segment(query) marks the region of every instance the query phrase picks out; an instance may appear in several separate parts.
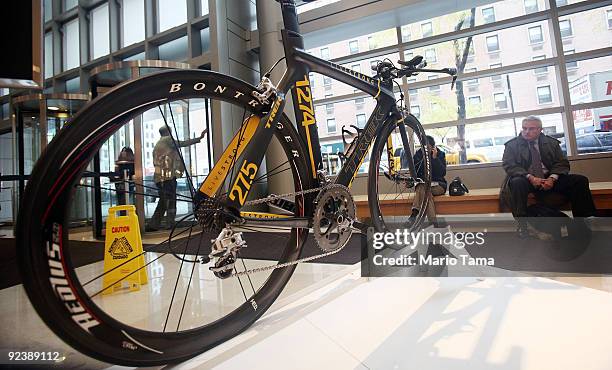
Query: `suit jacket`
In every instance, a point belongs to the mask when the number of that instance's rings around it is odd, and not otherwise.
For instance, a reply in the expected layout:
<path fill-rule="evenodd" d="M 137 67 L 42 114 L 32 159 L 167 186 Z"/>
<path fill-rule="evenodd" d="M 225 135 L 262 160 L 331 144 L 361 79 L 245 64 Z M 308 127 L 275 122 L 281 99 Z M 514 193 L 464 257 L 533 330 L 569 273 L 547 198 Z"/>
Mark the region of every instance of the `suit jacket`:
<path fill-rule="evenodd" d="M 531 164 L 531 153 L 529 149 L 528 142 L 520 135 L 505 143 L 505 148 L 503 156 L 503 167 L 509 177 L 519 176 L 525 176 Z M 549 174 L 565 175 L 569 173 L 570 167 L 569 162 L 561 150 L 558 140 L 547 135 L 541 134 L 538 139 L 538 144 L 540 155 L 542 162 L 550 172 Z"/>
<path fill-rule="evenodd" d="M 502 161 L 502 164 L 507 176 L 502 184 L 500 191 L 500 209 L 504 211 L 509 209 L 510 192 L 508 186 L 509 179 L 516 176 L 527 176 L 531 162 L 531 155 L 528 142 L 520 135 L 505 143 L 505 148 Z M 538 140 L 538 146 L 542 162 L 549 171 L 548 175 L 552 174 L 563 175 L 568 175 L 570 168 L 570 164 L 560 147 L 560 142 L 554 138 L 540 133 Z"/>

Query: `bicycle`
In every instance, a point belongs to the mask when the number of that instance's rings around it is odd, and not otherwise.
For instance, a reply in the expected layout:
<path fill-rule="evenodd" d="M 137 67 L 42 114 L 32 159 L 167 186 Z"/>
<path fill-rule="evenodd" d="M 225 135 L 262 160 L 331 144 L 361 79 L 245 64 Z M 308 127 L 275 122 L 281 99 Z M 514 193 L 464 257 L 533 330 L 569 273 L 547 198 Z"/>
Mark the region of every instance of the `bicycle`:
<path fill-rule="evenodd" d="M 455 76 L 454 69 L 428 70 L 421 56 L 396 66 L 387 59 L 377 64 L 374 78 L 305 53 L 293 0 L 281 2 L 284 26 L 282 33 L 287 70 L 276 86 L 266 73 L 257 87 L 227 75 L 201 70 L 177 70 L 160 72 L 127 82 L 96 98 L 72 118 L 72 122 L 53 139 L 36 164 L 26 188 L 16 230 L 19 263 L 25 289 L 39 316 L 60 338 L 84 354 L 104 361 L 131 366 L 151 366 L 186 360 L 237 335 L 262 316 L 281 293 L 298 264 L 340 252 L 355 231 L 366 231 L 367 225 L 356 220 L 355 202 L 348 189 L 373 143 L 368 179 L 368 192 L 373 228 L 386 231 L 393 222 L 404 222 L 406 217 L 384 212 L 397 206 L 399 196 L 409 199 L 418 185 L 429 191 L 431 173 L 428 155 L 419 163 L 413 163 L 412 151 L 427 144 L 423 127 L 415 117 L 397 105 L 393 90 L 394 79 L 422 72 L 440 72 Z M 201 100 L 210 105 L 219 103 L 242 114 L 239 127 L 205 180 L 196 189 L 182 157 L 190 194 L 177 194 L 177 201 L 185 203 L 190 211 L 173 227 L 168 238 L 155 246 L 145 246 L 146 268 L 151 272 L 150 286 L 129 294 L 103 295 L 101 266 L 93 265 L 78 268 L 73 259 L 79 248 L 70 238 L 70 211 L 74 194 L 85 185 L 79 182 L 89 163 L 106 140 L 135 117 L 147 112 L 155 112 L 175 138 L 178 108 Z M 309 72 L 321 73 L 367 93 L 377 101 L 374 111 L 345 154 L 345 162 L 333 181 L 323 171 Z M 300 254 L 310 231 L 321 250 L 317 255 L 305 257 Z M 408 168 L 401 168 L 394 158 L 394 145 L 400 142 L 407 154 Z M 284 113 L 287 92 L 291 91 L 298 130 Z M 273 257 L 260 255 L 270 240 L 281 241 Z M 421 225 L 425 212 L 421 212 L 410 226 L 414 229 Z M 274 189 L 285 186 L 292 191 L 274 196 Z M 427 207 L 427 195 L 420 204 L 411 204 L 423 210 Z M 142 184 L 136 184 L 138 194 L 148 196 Z M 169 299 L 159 298 L 167 284 Z M 243 296 L 237 299 L 227 292 L 241 292 Z M 423 177 L 416 176 L 418 166 L 423 166 Z M 408 216 L 410 207 L 402 206 Z M 218 297 L 217 305 L 209 302 Z"/>

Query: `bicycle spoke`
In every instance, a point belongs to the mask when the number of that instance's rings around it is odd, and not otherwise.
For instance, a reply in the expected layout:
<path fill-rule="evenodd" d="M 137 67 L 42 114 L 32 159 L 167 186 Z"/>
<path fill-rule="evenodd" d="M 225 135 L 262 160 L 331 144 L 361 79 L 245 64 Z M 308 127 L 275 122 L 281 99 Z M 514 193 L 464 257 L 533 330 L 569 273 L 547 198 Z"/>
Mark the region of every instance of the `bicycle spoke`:
<path fill-rule="evenodd" d="M 179 331 L 180 323 L 182 319 L 185 306 L 188 295 L 191 282 L 192 281 L 196 263 L 193 263 L 191 271 L 189 281 L 187 285 L 187 286 L 184 299 L 182 305 L 176 330 L 177 332 Z M 203 233 L 200 233 L 200 238 L 198 244 L 198 248 L 196 252 L 196 259 L 199 254 L 201 245 L 202 243 Z"/>
<path fill-rule="evenodd" d="M 162 332 L 165 332 L 168 322 L 173 303 L 176 292 L 180 278 L 182 268 L 184 263 L 184 259 L 188 248 L 188 241 L 185 245 L 185 249 L 183 254 L 183 258 L 180 263 L 174 288 L 172 294 L 169 307 L 168 306 L 168 311 Z M 188 240 L 191 236 L 191 229 L 189 233 Z"/>

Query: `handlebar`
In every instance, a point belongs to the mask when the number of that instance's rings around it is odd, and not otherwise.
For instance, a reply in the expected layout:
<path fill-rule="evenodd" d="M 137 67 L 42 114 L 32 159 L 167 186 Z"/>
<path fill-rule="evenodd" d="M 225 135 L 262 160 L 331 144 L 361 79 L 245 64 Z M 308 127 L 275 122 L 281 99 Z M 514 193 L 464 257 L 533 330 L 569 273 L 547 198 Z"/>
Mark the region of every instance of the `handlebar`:
<path fill-rule="evenodd" d="M 457 77 L 457 68 L 426 69 L 427 63 L 422 56 L 418 55 L 408 61 L 404 61 L 398 60 L 398 64 L 406 68 L 397 68 L 394 64 L 389 61 L 383 61 L 378 63 L 376 66 L 371 68 L 377 72 L 376 77 L 382 77 L 383 79 L 394 78 L 398 78 L 415 75 L 421 72 L 438 73 L 448 74 L 453 77 L 451 85 L 451 89 L 453 88 Z"/>

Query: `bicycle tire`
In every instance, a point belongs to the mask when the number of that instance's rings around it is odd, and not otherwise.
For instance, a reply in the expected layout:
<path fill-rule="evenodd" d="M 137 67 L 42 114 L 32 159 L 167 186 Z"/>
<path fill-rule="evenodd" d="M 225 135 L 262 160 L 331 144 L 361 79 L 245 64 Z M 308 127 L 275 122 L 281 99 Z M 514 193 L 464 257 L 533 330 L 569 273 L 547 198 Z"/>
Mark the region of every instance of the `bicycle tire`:
<path fill-rule="evenodd" d="M 273 270 L 250 302 L 246 301 L 222 318 L 198 328 L 174 332 L 163 333 L 135 328 L 111 317 L 89 298 L 78 278 L 69 255 L 64 254 L 67 241 L 67 217 L 70 194 L 84 169 L 102 144 L 127 118 L 141 113 L 154 104 L 170 99 L 209 98 L 233 103 L 258 116 L 262 116 L 269 109 L 269 105 L 256 103 L 252 95 L 254 87 L 240 80 L 214 72 L 198 70 L 174 70 L 151 74 L 118 86 L 93 101 L 75 115 L 66 129 L 62 130 L 47 147 L 35 165 L 25 191 L 16 229 L 19 265 L 25 290 L 37 313 L 56 335 L 80 352 L 102 361 L 129 366 L 153 366 L 186 360 L 235 336 L 247 328 L 266 311 L 282 291 L 295 269 L 295 265 Z M 283 114 L 275 131 L 291 167 L 296 191 L 309 189 L 314 184 L 305 161 L 307 151 L 289 119 Z M 278 263 L 293 261 L 299 257 L 308 232 L 304 229 L 292 229 Z M 296 198 L 296 215 L 307 215 L 311 210 L 311 202 L 303 195 Z"/>
<path fill-rule="evenodd" d="M 409 217 L 410 207 L 394 202 L 394 213 L 398 213 L 397 208 L 406 208 L 407 212 L 396 219 L 384 215 L 381 209 L 381 201 L 380 196 L 386 196 L 387 192 L 380 194 L 380 181 L 383 177 L 380 173 L 382 164 L 381 161 L 389 136 L 393 134 L 397 127 L 394 123 L 384 125 L 377 137 L 373 146 L 370 163 L 368 182 L 368 200 L 372 222 L 376 231 L 383 232 L 392 230 L 405 224 L 403 217 Z M 425 195 L 422 199 L 420 204 L 412 204 L 412 206 L 421 210 L 427 209 L 428 199 L 428 195 L 430 191 L 431 179 L 431 165 L 429 156 L 423 156 L 423 163 L 417 164 L 415 162 L 415 167 L 419 165 L 424 166 L 424 178 L 420 179 L 425 187 L 426 191 Z M 412 114 L 404 115 L 403 124 L 412 130 L 421 148 L 426 146 L 427 140 L 425 132 L 419 121 Z M 410 230 L 417 230 L 422 224 L 425 218 L 426 212 L 422 211 L 416 217 L 414 221 L 408 228 Z M 395 183 L 395 191 L 401 188 L 400 183 Z M 394 227 L 389 226 L 394 223 Z M 412 140 L 409 136 L 408 141 Z M 385 171 L 384 167 L 381 171 Z"/>

